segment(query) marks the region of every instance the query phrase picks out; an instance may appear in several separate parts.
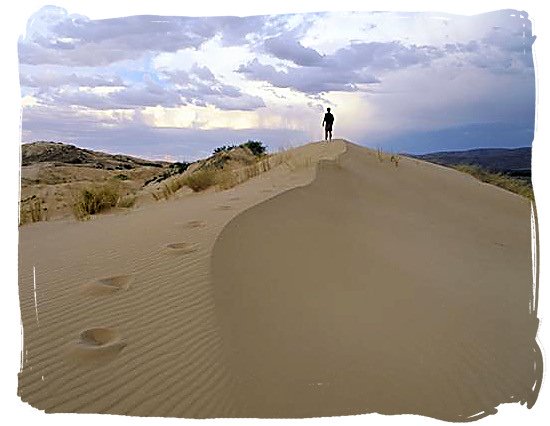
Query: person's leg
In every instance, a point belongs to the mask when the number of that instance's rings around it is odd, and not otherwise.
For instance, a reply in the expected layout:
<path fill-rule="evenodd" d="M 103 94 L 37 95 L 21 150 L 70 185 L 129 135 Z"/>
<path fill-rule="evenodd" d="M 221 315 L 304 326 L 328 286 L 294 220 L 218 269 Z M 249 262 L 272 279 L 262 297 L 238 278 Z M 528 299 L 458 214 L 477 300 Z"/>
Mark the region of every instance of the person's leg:
<path fill-rule="evenodd" d="M 325 142 L 328 138 L 328 131 L 325 127 Z"/>
<path fill-rule="evenodd" d="M 329 130 L 328 134 L 329 132 L 329 141 L 333 140 L 332 139 L 332 130 Z"/>

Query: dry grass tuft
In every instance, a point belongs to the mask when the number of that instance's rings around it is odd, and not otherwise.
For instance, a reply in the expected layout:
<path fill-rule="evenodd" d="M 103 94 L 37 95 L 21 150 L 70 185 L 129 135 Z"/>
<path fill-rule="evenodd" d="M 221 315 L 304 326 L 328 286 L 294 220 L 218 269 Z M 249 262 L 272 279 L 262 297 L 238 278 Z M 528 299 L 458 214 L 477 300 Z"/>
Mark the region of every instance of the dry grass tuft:
<path fill-rule="evenodd" d="M 389 159 L 390 163 L 393 163 L 397 168 L 399 164 L 401 158 L 399 154 L 392 152 L 387 153 L 387 152 L 382 151 L 382 149 L 378 147 L 376 151 L 376 155 L 378 159 L 381 163 Z"/>
<path fill-rule="evenodd" d="M 216 184 L 217 184 L 217 175 L 224 169 L 207 168 L 203 168 L 205 169 L 198 170 L 191 174 L 187 176 L 183 179 L 182 183 L 190 188 L 195 192 L 202 191 Z"/>
<path fill-rule="evenodd" d="M 398 167 L 400 159 L 400 155 L 398 154 L 392 153 L 390 156 L 390 162 L 394 163 L 396 168 L 397 167 Z"/>
<path fill-rule="evenodd" d="M 384 160 L 384 154 L 382 150 L 378 147 L 376 152 L 378 160 L 381 162 L 385 161 Z"/>
<path fill-rule="evenodd" d="M 23 225 L 27 223 L 32 223 L 47 220 L 46 212 L 47 208 L 43 206 L 42 202 L 39 198 L 35 198 L 30 201 L 27 206 L 24 207 L 20 204 L 20 225 Z"/>
<path fill-rule="evenodd" d="M 195 192 L 199 192 L 215 186 L 220 190 L 224 190 L 232 188 L 248 180 L 268 171 L 277 166 L 284 165 L 293 171 L 300 168 L 312 166 L 312 161 L 311 157 L 294 157 L 284 150 L 275 154 L 268 155 L 262 154 L 257 156 L 250 162 L 249 156 L 241 162 L 246 163 L 238 168 L 235 164 L 231 164 L 227 161 L 221 162 L 222 157 L 208 163 L 205 163 L 186 175 L 168 182 L 151 194 L 155 200 L 167 199 L 183 186 L 187 186 Z M 233 148 L 231 152 L 237 151 L 237 148 Z"/>
<path fill-rule="evenodd" d="M 130 194 L 123 197 L 121 197 L 117 204 L 117 207 L 128 208 L 130 208 L 134 206 L 136 202 L 137 198 L 137 196 L 133 194 Z"/>
<path fill-rule="evenodd" d="M 110 182 L 102 185 L 93 185 L 87 188 L 82 189 L 77 193 L 73 195 L 73 201 L 72 208 L 74 216 L 79 220 L 87 220 L 91 215 L 99 213 L 117 205 L 121 197 L 120 194 L 120 186 L 114 182 Z"/>

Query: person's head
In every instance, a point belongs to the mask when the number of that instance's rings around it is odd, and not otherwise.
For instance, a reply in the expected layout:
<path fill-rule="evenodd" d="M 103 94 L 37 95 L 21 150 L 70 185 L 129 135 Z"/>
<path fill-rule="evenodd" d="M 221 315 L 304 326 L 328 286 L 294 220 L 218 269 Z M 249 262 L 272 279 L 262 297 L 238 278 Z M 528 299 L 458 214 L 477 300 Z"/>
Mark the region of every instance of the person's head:
<path fill-rule="evenodd" d="M 330 106 L 328 109 L 327 107 L 327 112 L 330 112 L 331 110 Z"/>

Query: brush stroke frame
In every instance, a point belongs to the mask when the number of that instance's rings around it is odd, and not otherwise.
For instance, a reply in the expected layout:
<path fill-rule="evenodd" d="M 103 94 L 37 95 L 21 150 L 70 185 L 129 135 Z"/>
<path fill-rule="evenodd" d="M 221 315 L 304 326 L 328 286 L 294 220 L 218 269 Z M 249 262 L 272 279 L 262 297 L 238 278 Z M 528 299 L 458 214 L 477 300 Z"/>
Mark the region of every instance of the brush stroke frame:
<path fill-rule="evenodd" d="M 539 304 L 539 300 L 538 296 L 539 292 L 539 286 L 540 268 L 541 264 L 540 259 L 540 253 L 539 248 L 541 236 L 537 231 L 535 238 L 535 250 L 534 257 L 536 265 L 537 265 L 534 272 L 537 278 L 534 281 L 534 292 L 535 312 Z M 530 19 L 532 19 L 535 26 L 533 31 L 537 34 L 541 34 L 541 28 L 540 21 L 537 22 L 537 15 L 530 12 Z M 535 229 L 539 229 L 538 225 L 539 219 L 537 210 L 534 205 L 533 209 L 533 213 L 535 226 Z M 537 40 L 534 47 L 534 51 L 539 52 L 542 50 L 539 48 L 540 40 Z M 538 67 L 538 63 L 541 58 L 536 57 L 535 60 L 536 64 L 537 78 L 540 78 L 539 73 Z M 537 126 L 536 127 L 537 133 L 535 137 L 534 148 L 537 144 L 537 140 L 541 139 Z M 366 11 L 374 9 L 374 5 L 369 5 L 369 9 L 365 9 L 363 5 L 362 9 Z M 529 13 L 530 8 L 526 6 L 519 6 L 518 4 L 518 8 L 522 8 L 527 10 Z M 537 187 L 538 180 L 535 172 L 534 175 L 535 186 Z M 321 7 L 313 9 L 310 5 L 309 11 L 321 10 Z M 438 10 L 440 9 L 439 5 L 434 4 L 434 10 Z M 150 13 L 155 14 L 160 14 L 163 12 L 156 12 L 151 9 Z M 206 15 L 207 13 L 197 11 L 197 15 Z M 400 7 L 404 10 L 408 9 L 403 3 Z M 174 9 L 175 14 L 181 15 L 182 13 Z M 385 7 L 379 7 L 380 10 L 386 10 L 387 6 Z M 70 6 L 76 11 L 78 8 L 72 5 Z M 536 191 L 537 199 L 541 194 L 537 191 Z M 131 13 L 129 9 L 128 15 L 137 14 L 139 13 Z M 544 404 L 544 401 L 539 401 L 538 405 Z M 540 112 L 537 112 L 537 118 L 540 118 Z M 86 13 L 83 7 L 81 12 Z M 539 204 L 544 204 L 539 200 Z M 351 6 L 347 8 L 351 10 Z M 537 109 L 541 105 L 537 105 Z M 247 12 L 251 9 L 246 9 Z M 537 145 L 537 151 L 539 151 L 538 147 Z M 358 5 L 354 8 L 358 8 Z M 540 304 L 544 306 L 544 303 Z M 58 424 L 57 420 L 55 424 Z M 496 7 L 492 9 L 497 9 Z M 532 156 L 535 157 L 535 154 Z M 522 418 L 521 416 L 518 418 Z"/>

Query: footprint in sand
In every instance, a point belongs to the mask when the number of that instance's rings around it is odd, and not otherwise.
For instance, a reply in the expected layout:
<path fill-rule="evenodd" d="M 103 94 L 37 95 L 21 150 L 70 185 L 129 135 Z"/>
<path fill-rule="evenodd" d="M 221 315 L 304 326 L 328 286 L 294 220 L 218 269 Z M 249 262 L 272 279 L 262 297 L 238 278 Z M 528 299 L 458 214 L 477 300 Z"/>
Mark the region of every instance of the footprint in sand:
<path fill-rule="evenodd" d="M 271 193 L 274 191 L 271 189 L 264 189 L 260 191 L 263 193 Z"/>
<path fill-rule="evenodd" d="M 178 242 L 176 243 L 172 243 L 165 245 L 166 249 L 170 252 L 181 254 L 185 254 L 194 252 L 198 249 L 198 245 L 194 243 L 182 242 Z"/>
<path fill-rule="evenodd" d="M 221 205 L 217 207 L 217 210 L 230 210 L 232 207 L 229 205 Z"/>
<path fill-rule="evenodd" d="M 240 197 L 234 196 L 236 197 L 233 197 L 229 198 L 229 201 L 236 201 L 240 200 Z"/>
<path fill-rule="evenodd" d="M 102 278 L 96 280 L 82 285 L 81 289 L 83 293 L 96 296 L 109 295 L 122 291 L 128 290 L 133 280 L 133 275 L 129 274 L 127 275 L 121 275 Z"/>
<path fill-rule="evenodd" d="M 88 363 L 101 362 L 103 363 L 116 357 L 127 345 L 125 341 L 120 337 L 115 329 L 108 327 L 98 327 L 84 330 L 80 334 L 79 339 L 72 343 L 69 349 L 69 356 L 72 360 Z"/>
<path fill-rule="evenodd" d="M 188 228 L 202 228 L 206 226 L 206 222 L 205 221 L 197 220 L 192 220 L 188 222 L 184 225 Z"/>

